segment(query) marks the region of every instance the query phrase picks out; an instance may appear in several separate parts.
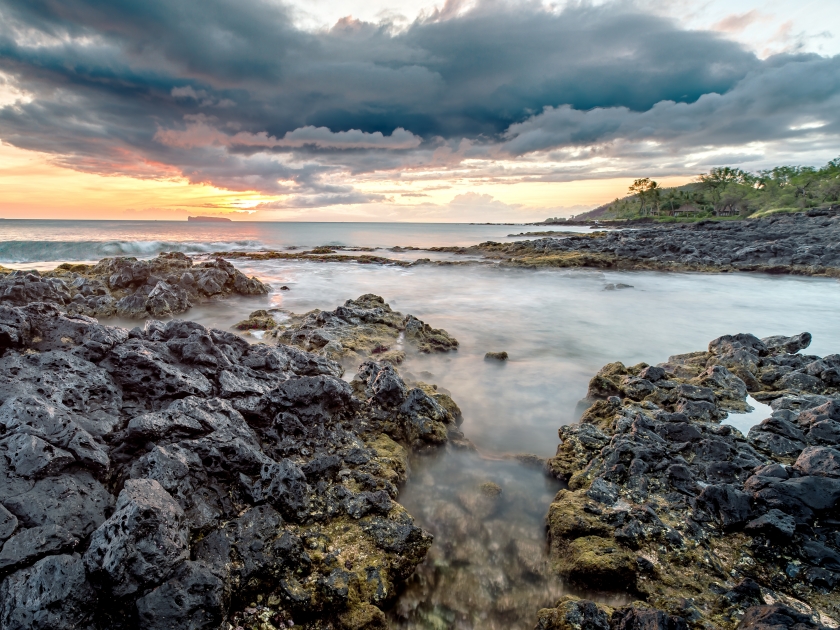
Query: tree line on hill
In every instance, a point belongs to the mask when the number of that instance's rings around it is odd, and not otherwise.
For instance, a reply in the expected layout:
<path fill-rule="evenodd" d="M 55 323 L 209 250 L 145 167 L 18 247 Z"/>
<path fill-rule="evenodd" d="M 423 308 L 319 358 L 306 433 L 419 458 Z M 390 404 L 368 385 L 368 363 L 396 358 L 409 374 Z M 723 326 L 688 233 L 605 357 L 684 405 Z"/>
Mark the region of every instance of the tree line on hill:
<path fill-rule="evenodd" d="M 801 166 L 782 166 L 753 173 L 730 167 L 717 167 L 698 177 L 697 181 L 680 187 L 663 188 L 650 178 L 637 178 L 629 188 L 629 195 L 576 217 L 576 219 L 628 219 L 646 217 L 721 217 L 738 216 L 743 217 L 779 211 L 799 211 L 840 202 L 840 157 L 820 168 Z"/>

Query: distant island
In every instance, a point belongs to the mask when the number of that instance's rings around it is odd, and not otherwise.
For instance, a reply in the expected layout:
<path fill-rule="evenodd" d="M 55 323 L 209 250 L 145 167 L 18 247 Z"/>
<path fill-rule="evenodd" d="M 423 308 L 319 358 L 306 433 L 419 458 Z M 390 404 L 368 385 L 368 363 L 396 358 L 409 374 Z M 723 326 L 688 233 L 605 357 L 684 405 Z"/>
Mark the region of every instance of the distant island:
<path fill-rule="evenodd" d="M 199 216 L 188 216 L 187 222 L 233 222 L 230 218 L 221 217 Z"/>

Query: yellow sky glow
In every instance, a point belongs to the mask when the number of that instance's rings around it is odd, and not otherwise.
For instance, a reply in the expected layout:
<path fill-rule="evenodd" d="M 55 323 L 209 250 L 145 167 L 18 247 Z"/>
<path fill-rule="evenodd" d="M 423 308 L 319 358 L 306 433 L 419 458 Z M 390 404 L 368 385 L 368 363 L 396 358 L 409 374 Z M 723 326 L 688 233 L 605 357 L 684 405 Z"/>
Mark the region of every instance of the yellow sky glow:
<path fill-rule="evenodd" d="M 263 202 L 283 200 L 258 193 L 234 192 L 206 185 L 194 185 L 183 179 L 142 179 L 119 175 L 105 176 L 77 171 L 52 164 L 48 155 L 19 149 L 0 142 L 0 218 L 76 219 L 135 219 L 184 220 L 189 215 L 234 213 L 232 219 L 291 220 L 384 220 L 421 221 L 460 220 L 456 212 L 449 212 L 449 204 L 460 195 L 487 195 L 497 202 L 513 206 L 509 220 L 531 220 L 554 214 L 558 208 L 593 207 L 625 195 L 631 179 L 625 178 L 582 180 L 567 182 L 516 182 L 462 178 L 403 181 L 382 178 L 358 179 L 352 183 L 359 191 L 387 194 L 392 201 L 368 206 L 349 206 L 302 210 L 298 209 L 263 211 L 248 215 L 237 213 Z M 690 181 L 690 177 L 669 177 L 658 179 L 662 186 L 680 185 Z"/>

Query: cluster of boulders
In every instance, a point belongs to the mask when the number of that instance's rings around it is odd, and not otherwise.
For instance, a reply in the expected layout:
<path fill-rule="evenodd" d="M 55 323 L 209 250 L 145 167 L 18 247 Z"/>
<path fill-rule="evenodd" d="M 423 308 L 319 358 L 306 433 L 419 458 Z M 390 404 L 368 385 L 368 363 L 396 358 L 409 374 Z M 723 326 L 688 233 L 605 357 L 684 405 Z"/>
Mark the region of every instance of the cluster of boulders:
<path fill-rule="evenodd" d="M 551 472 L 569 485 L 556 496 L 546 519 L 553 566 L 565 579 L 586 587 L 611 590 L 620 584 L 651 607 L 659 622 L 592 626 L 596 627 L 647 628 L 794 628 L 836 627 L 840 621 L 840 429 L 840 354 L 821 357 L 799 354 L 812 339 L 805 333 L 792 337 L 772 337 L 761 340 L 749 334 L 727 335 L 711 342 L 707 351 L 675 356 L 660 366 L 609 364 L 589 383 L 588 408 L 578 424 L 561 428 L 557 455 L 548 462 Z M 747 392 L 771 405 L 773 414 L 744 435 L 722 421 L 732 412 L 745 411 Z M 540 613 L 544 628 L 572 628 L 552 621 L 583 605 L 567 603 Z M 790 623 L 760 621 L 769 615 L 789 615 Z"/>
<path fill-rule="evenodd" d="M 40 301 L 58 304 L 68 313 L 96 317 L 119 317 L 137 319 L 170 317 L 187 311 L 193 304 L 228 295 L 260 295 L 268 293 L 268 287 L 257 279 L 248 277 L 221 258 L 196 264 L 184 254 L 175 252 L 162 254 L 150 260 L 122 257 L 104 259 L 95 265 L 64 263 L 52 271 L 41 274 L 36 271 L 7 271 L 0 275 L 0 302 L 20 307 Z"/>
<path fill-rule="evenodd" d="M 665 224 L 589 234 L 575 234 L 502 244 L 491 242 L 464 249 L 462 253 L 480 253 L 516 265 L 573 266 L 590 266 L 603 268 L 726 271 L 750 271 L 840 276 L 840 213 L 814 210 L 806 213 L 782 214 L 765 218 L 734 221 L 706 221 L 684 224 Z"/>
<path fill-rule="evenodd" d="M 102 325 L 92 318 L 67 313 L 62 305 L 36 303 L 22 307 L 0 306 L 0 628 L 6 629 L 192 629 L 289 627 L 351 629 L 385 627 L 382 607 L 424 558 L 432 540 L 396 501 L 412 450 L 434 448 L 459 435 L 452 412 L 421 388 L 409 388 L 390 365 L 367 361 L 350 384 L 337 363 L 291 346 L 250 344 L 237 335 L 184 321 L 151 321 L 132 330 Z"/>
<path fill-rule="evenodd" d="M 354 300 L 349 300 L 332 311 L 316 310 L 303 315 L 293 315 L 288 323 L 275 329 L 274 334 L 281 342 L 291 344 L 336 360 L 356 361 L 372 357 L 398 366 L 405 358 L 405 345 L 420 353 L 449 352 L 457 349 L 459 342 L 442 329 L 435 329 L 412 315 L 404 315 L 391 309 L 379 295 L 365 294 Z"/>

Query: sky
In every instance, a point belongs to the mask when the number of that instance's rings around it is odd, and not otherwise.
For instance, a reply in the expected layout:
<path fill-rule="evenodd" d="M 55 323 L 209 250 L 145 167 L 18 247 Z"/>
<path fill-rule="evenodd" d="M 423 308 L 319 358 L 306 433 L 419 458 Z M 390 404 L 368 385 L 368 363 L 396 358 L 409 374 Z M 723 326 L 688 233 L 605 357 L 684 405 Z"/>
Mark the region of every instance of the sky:
<path fill-rule="evenodd" d="M 685 184 L 716 165 L 755 171 L 783 164 L 822 165 L 840 155 L 840 0 L 634 0 L 548 3 L 528 1 L 293 0 L 0 0 L 0 218 L 184 219 L 189 215 L 225 215 L 235 220 L 356 221 L 531 221 L 575 214 L 625 195 L 634 177 L 652 177 L 664 186 Z"/>

